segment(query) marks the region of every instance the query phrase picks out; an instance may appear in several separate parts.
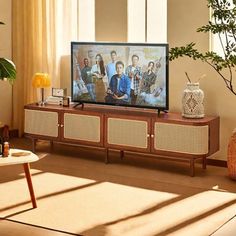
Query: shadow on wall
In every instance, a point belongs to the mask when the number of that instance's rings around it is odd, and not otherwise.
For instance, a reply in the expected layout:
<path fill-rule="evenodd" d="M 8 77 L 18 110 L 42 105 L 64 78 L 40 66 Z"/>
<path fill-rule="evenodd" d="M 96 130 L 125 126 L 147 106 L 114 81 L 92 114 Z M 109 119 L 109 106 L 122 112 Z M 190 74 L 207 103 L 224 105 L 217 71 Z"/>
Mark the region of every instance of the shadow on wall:
<path fill-rule="evenodd" d="M 71 56 L 69 55 L 65 55 L 61 57 L 60 66 L 60 87 L 63 88 L 67 88 L 67 95 L 70 96 L 71 96 Z"/>

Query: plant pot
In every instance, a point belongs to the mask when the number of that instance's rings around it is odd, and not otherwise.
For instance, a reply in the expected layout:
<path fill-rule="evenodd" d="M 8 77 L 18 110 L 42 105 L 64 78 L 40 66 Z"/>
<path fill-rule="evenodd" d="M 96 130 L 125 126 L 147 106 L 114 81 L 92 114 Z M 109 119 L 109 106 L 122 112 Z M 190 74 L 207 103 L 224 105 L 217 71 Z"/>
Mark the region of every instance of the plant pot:
<path fill-rule="evenodd" d="M 229 141 L 228 148 L 227 159 L 228 173 L 230 178 L 234 180 L 236 180 L 236 129 L 235 129 Z"/>
<path fill-rule="evenodd" d="M 204 107 L 203 103 L 204 97 L 204 93 L 199 87 L 199 83 L 187 83 L 187 87 L 186 88 L 183 92 L 182 103 L 182 116 L 188 118 L 203 118 L 204 116 Z"/>

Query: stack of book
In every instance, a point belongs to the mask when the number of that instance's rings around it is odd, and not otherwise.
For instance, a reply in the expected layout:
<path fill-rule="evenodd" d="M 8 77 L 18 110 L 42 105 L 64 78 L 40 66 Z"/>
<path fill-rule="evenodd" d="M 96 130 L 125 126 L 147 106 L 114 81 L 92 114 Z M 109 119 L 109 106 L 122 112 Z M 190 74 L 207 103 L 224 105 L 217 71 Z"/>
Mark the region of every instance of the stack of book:
<path fill-rule="evenodd" d="M 49 96 L 46 100 L 47 105 L 48 104 L 57 105 L 62 105 L 63 99 L 64 98 L 60 97 Z"/>

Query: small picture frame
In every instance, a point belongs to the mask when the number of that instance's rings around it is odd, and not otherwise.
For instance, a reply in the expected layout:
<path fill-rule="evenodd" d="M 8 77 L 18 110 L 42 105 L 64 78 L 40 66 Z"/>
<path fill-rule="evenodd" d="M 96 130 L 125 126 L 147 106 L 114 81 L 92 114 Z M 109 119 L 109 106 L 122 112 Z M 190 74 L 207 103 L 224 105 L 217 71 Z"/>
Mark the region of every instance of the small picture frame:
<path fill-rule="evenodd" d="M 66 97 L 67 95 L 67 90 L 65 87 L 64 89 L 58 88 L 52 88 L 52 96 L 55 97 Z"/>

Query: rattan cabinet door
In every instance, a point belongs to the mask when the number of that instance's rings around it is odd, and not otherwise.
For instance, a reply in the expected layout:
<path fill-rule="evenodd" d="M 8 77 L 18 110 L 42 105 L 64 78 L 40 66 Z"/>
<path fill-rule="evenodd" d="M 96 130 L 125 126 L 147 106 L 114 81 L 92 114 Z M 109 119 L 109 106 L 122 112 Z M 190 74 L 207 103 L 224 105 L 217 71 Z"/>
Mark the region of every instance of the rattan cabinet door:
<path fill-rule="evenodd" d="M 86 143 L 91 143 L 99 145 L 102 145 L 101 132 L 101 119 L 102 119 L 100 115 L 84 114 L 64 113 L 64 118 L 63 139 L 68 141 L 77 142 L 75 141 Z"/>
<path fill-rule="evenodd" d="M 112 147 L 117 148 L 123 150 L 135 150 L 146 151 L 150 150 L 149 143 L 149 121 L 147 120 L 142 120 L 129 117 L 128 118 L 124 118 L 108 117 L 106 122 L 106 139 L 107 137 L 106 143 L 108 147 Z"/>
<path fill-rule="evenodd" d="M 153 141 L 153 151 L 159 151 L 157 150 L 163 151 L 181 153 L 197 155 L 204 155 L 208 153 L 209 149 L 208 145 L 209 139 L 209 125 L 198 126 L 188 125 L 174 124 L 158 122 L 154 122 L 154 135 L 152 135 Z"/>
<path fill-rule="evenodd" d="M 59 116 L 58 112 L 46 111 L 45 109 L 44 111 L 36 110 L 25 109 L 25 125 L 24 132 L 27 134 L 38 136 L 43 136 L 53 138 L 57 138 L 59 131 L 58 133 Z"/>

